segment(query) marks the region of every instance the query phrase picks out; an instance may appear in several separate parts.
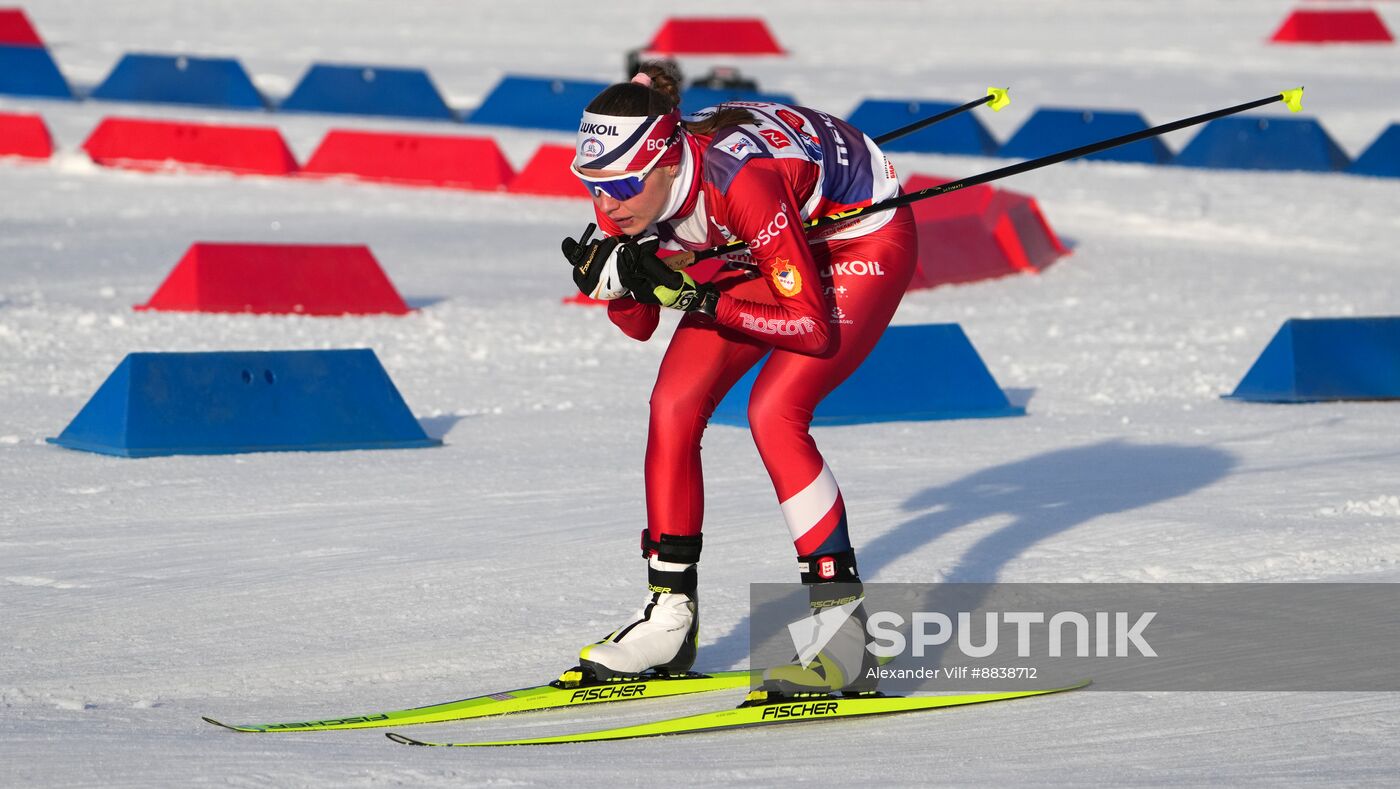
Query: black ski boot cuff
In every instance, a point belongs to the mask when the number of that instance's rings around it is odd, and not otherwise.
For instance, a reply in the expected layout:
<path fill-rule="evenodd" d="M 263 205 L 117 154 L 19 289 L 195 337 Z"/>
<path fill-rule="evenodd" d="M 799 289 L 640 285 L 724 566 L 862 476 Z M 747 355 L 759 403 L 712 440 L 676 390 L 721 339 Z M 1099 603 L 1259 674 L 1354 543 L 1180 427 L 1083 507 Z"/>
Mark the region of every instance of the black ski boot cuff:
<path fill-rule="evenodd" d="M 818 554 L 798 557 L 798 567 L 802 584 L 809 585 L 838 582 L 845 583 L 859 583 L 860 579 L 853 548 L 833 554 Z"/>
<path fill-rule="evenodd" d="M 686 564 L 696 564 L 701 554 L 702 536 L 698 535 L 691 537 L 663 534 L 658 542 L 651 540 L 647 528 L 641 531 L 641 548 L 643 558 L 650 558 L 653 554 L 661 561 Z"/>

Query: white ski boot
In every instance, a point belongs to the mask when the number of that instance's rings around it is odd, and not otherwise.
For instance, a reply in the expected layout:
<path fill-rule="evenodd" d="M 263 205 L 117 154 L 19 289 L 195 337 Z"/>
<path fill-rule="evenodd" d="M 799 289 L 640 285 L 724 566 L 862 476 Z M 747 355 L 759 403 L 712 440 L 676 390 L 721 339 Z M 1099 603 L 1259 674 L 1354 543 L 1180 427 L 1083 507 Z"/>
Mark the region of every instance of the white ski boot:
<path fill-rule="evenodd" d="M 586 646 L 580 651 L 580 670 L 591 672 L 593 681 L 607 681 L 647 674 L 675 675 L 687 673 L 695 661 L 699 627 L 696 565 L 700 552 L 701 538 L 663 535 L 660 542 L 653 542 L 643 530 L 643 554 L 648 558 L 649 600 L 626 624 L 597 643 Z"/>

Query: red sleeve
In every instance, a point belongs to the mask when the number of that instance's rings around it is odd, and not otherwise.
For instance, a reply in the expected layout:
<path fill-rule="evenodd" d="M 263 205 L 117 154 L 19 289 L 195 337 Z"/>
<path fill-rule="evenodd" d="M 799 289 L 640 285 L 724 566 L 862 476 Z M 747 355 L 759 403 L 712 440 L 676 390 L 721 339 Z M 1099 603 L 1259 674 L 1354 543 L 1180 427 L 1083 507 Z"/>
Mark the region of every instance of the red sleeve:
<path fill-rule="evenodd" d="M 607 301 L 608 318 L 628 336 L 639 341 L 646 341 L 651 337 L 659 323 L 660 306 L 655 304 L 641 304 L 629 296 Z"/>
<path fill-rule="evenodd" d="M 754 159 L 745 163 L 730 183 L 723 199 L 725 222 L 731 233 L 749 243 L 749 252 L 774 295 L 776 304 L 748 301 L 723 295 L 717 303 L 716 321 L 781 348 L 809 354 L 822 353 L 829 343 L 828 312 L 818 270 L 807 243 L 794 184 L 813 182 L 817 172 L 816 164 L 790 159 Z"/>

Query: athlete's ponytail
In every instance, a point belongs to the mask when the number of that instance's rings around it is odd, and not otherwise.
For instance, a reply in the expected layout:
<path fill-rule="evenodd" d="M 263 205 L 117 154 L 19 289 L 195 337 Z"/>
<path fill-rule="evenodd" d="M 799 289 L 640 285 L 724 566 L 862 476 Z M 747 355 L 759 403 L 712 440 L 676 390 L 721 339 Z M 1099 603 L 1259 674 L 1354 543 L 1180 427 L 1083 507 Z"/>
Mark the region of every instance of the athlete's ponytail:
<path fill-rule="evenodd" d="M 638 73 L 632 80 L 648 85 L 653 91 L 662 95 L 669 101 L 672 108 L 680 107 L 682 86 L 682 77 L 678 65 L 671 61 L 662 60 L 645 62 L 640 67 Z"/>
<path fill-rule="evenodd" d="M 662 61 L 651 61 L 643 64 L 638 72 L 643 78 L 634 77 L 632 81 L 615 84 L 603 90 L 587 106 L 586 111 L 603 115 L 623 116 L 627 117 L 665 115 L 678 107 L 680 100 L 680 75 L 678 67 L 673 63 Z"/>

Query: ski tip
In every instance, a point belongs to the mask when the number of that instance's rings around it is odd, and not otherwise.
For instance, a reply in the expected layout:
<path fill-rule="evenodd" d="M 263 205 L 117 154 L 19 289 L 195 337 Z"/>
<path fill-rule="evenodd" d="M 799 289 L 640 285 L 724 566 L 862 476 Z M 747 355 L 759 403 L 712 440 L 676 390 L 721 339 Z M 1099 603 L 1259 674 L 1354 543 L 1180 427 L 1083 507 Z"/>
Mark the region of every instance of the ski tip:
<path fill-rule="evenodd" d="M 1291 112 L 1297 113 L 1302 110 L 1302 98 L 1304 87 L 1300 87 L 1280 92 L 1282 99 Z"/>
<path fill-rule="evenodd" d="M 207 723 L 232 731 L 241 732 L 245 732 L 249 730 L 224 723 L 206 716 L 202 716 L 201 719 Z"/>
<path fill-rule="evenodd" d="M 430 744 L 393 732 L 386 732 L 385 736 L 390 740 L 397 743 L 406 745 L 425 746 Z"/>
<path fill-rule="evenodd" d="M 991 110 L 998 112 L 1010 103 L 1009 94 L 1009 87 L 1005 88 L 989 87 L 987 95 L 992 96 L 993 100 L 988 105 Z"/>

